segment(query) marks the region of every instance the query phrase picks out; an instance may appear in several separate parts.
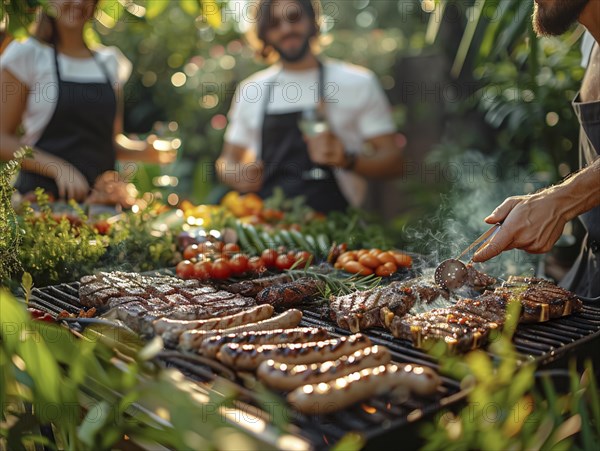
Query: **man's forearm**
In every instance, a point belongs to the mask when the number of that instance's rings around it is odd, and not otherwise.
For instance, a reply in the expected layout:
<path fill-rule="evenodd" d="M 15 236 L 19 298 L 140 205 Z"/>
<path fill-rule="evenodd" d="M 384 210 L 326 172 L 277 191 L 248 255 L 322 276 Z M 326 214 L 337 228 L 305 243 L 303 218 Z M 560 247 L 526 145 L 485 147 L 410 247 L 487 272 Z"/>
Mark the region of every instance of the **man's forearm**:
<path fill-rule="evenodd" d="M 400 151 L 394 148 L 392 149 L 382 149 L 378 150 L 372 155 L 359 154 L 353 167 L 353 171 L 360 175 L 367 177 L 379 178 L 394 177 L 402 174 L 403 167 L 403 160 Z"/>
<path fill-rule="evenodd" d="M 558 203 L 561 207 L 560 212 L 566 220 L 570 220 L 600 205 L 600 157 L 587 167 L 576 173 L 560 184 L 547 189 L 547 195 Z"/>

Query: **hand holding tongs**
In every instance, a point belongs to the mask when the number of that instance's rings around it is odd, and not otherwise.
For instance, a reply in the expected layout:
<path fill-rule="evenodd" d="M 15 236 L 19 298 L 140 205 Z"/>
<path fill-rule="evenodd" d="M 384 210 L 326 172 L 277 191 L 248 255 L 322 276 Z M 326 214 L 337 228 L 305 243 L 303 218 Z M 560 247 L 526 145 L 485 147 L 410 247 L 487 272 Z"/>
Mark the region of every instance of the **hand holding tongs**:
<path fill-rule="evenodd" d="M 463 286 L 467 280 L 468 272 L 466 265 L 459 260 L 461 258 L 476 247 L 479 246 L 478 250 L 484 247 L 495 235 L 500 229 L 502 223 L 497 223 L 479 237 L 459 255 L 454 259 L 448 259 L 440 263 L 436 269 L 434 277 L 436 283 L 449 290 L 454 290 Z M 472 258 L 469 262 L 471 264 Z"/>

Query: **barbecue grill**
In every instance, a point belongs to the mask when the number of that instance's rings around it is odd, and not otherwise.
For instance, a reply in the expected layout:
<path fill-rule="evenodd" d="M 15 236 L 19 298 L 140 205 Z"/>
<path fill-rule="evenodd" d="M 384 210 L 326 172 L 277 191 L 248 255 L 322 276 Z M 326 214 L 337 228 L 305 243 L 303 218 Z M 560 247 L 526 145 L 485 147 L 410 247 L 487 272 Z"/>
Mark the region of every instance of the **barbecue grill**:
<path fill-rule="evenodd" d="M 412 440 L 417 441 L 418 435 L 411 427 L 414 423 L 458 403 L 466 397 L 467 391 L 461 389 L 458 381 L 442 376 L 443 383 L 440 391 L 435 397 L 422 399 L 411 397 L 401 404 L 381 397 L 334 414 L 318 416 L 306 416 L 290 409 L 286 416 L 291 420 L 289 433 L 301 439 L 306 445 L 315 449 L 327 449 L 349 432 L 357 432 L 367 440 L 367 447 L 375 449 L 383 443 L 389 444 L 392 437 L 402 436 L 403 444 L 410 446 Z M 534 361 L 541 367 L 547 368 L 565 366 L 566 360 L 573 357 L 600 360 L 600 305 L 586 303 L 581 313 L 539 324 L 519 325 L 513 341 L 523 363 Z M 78 290 L 79 282 L 33 290 L 29 305 L 57 316 L 62 310 L 77 314 L 83 307 L 79 302 Z M 210 388 L 212 382 L 228 380 L 227 374 L 218 374 L 214 367 L 205 365 L 202 359 L 175 351 L 166 351 L 158 356 L 165 366 L 177 368 L 190 379 Z M 374 343 L 387 346 L 396 362 L 411 362 L 439 369 L 438 364 L 431 356 L 413 347 L 410 342 L 394 338 L 389 332 L 375 329 L 364 332 Z M 350 335 L 348 331 L 338 327 L 318 309 L 304 309 L 304 317 L 301 326 L 326 327 L 332 336 Z M 237 380 L 226 383 L 233 384 L 240 395 L 239 408 L 269 421 L 270 415 L 259 408 L 256 394 Z M 77 327 L 79 323 L 69 321 L 69 327 Z"/>

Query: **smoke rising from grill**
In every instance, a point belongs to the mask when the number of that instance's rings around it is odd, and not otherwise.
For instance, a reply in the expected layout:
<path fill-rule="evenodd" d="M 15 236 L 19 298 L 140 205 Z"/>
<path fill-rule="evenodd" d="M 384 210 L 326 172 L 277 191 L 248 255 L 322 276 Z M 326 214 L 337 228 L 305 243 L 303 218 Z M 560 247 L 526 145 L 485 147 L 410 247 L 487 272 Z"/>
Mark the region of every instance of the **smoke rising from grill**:
<path fill-rule="evenodd" d="M 544 179 L 547 174 L 533 170 L 527 171 L 508 162 L 487 156 L 475 151 L 468 151 L 460 155 L 448 157 L 440 152 L 433 152 L 427 163 L 429 168 L 437 167 L 436 180 L 440 186 L 449 187 L 447 191 L 440 192 L 440 208 L 431 216 L 422 220 L 415 226 L 407 228 L 404 233 L 409 250 L 427 256 L 427 262 L 424 267 L 416 269 L 427 273 L 437 264 L 447 258 L 454 258 L 458 255 L 479 236 L 491 226 L 483 221 L 493 210 L 509 196 L 520 195 L 533 192 L 548 184 Z M 542 256 L 529 254 L 513 249 L 478 267 L 483 271 L 503 279 L 510 275 L 533 275 L 541 260 Z M 473 254 L 469 254 L 462 259 L 466 262 Z M 434 171 L 429 170 L 431 178 Z"/>

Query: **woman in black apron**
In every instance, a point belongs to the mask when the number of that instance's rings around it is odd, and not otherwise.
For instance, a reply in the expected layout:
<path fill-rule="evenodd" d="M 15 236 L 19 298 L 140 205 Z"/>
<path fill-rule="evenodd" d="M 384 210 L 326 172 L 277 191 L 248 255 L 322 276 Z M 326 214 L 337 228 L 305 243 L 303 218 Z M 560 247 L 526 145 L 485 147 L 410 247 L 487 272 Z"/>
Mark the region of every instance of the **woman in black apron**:
<path fill-rule="evenodd" d="M 88 82 L 84 83 L 68 81 L 61 78 L 56 48 L 54 48 L 54 60 L 56 75 L 58 82 L 58 96 L 53 116 L 34 147 L 67 161 L 85 177 L 89 186 L 92 187 L 97 177 L 104 172 L 114 169 L 116 158 L 113 142 L 113 130 L 117 107 L 116 97 L 108 73 L 102 64 L 94 57 L 106 79 L 104 82 Z M 21 170 L 15 186 L 20 193 L 27 193 L 40 187 L 57 198 L 60 194 L 55 180 L 31 171 Z M 73 174 L 61 174 L 61 176 L 73 177 Z"/>
<path fill-rule="evenodd" d="M 304 196 L 307 204 L 319 212 L 326 213 L 333 211 L 345 210 L 349 204 L 341 191 L 331 167 L 316 165 L 310 159 L 307 144 L 299 125 L 303 112 L 302 110 L 279 114 L 268 113 L 267 108 L 272 92 L 272 84 L 268 84 L 263 113 L 262 140 L 261 159 L 264 165 L 263 174 L 263 184 L 259 194 L 264 198 L 271 196 L 275 187 L 281 187 L 287 197 Z M 324 100 L 324 67 L 319 60 L 319 100 Z"/>
<path fill-rule="evenodd" d="M 12 73 L 10 63 L 2 66 L 2 87 L 7 96 L 3 98 L 2 145 L 0 151 L 2 159 L 7 160 L 22 146 L 17 130 L 25 113 L 32 113 L 26 108 L 34 95 L 41 95 L 48 106 L 53 109 L 50 119 L 34 144 L 34 157 L 24 161 L 15 187 L 22 193 L 28 193 L 40 187 L 55 197 L 85 199 L 99 175 L 114 169 L 118 151 L 121 158 L 158 163 L 159 156 L 151 141 L 124 140 L 125 144 L 115 143 L 115 119 L 117 115 L 117 96 L 112 84 L 116 82 L 98 56 L 86 46 L 83 36 L 84 25 L 93 17 L 97 0 L 58 0 L 52 3 L 57 17 L 51 17 L 43 12 L 33 39 L 27 44 L 17 43 L 13 55 L 21 55 L 19 73 Z M 61 71 L 62 56 L 71 58 L 71 64 L 80 64 L 91 72 L 86 75 L 97 81 L 85 82 L 68 81 Z M 48 56 L 51 50 L 54 79 L 47 79 L 44 58 Z M 58 96 L 48 101 L 47 95 L 55 82 Z M 98 69 L 90 68 L 90 60 Z"/>

